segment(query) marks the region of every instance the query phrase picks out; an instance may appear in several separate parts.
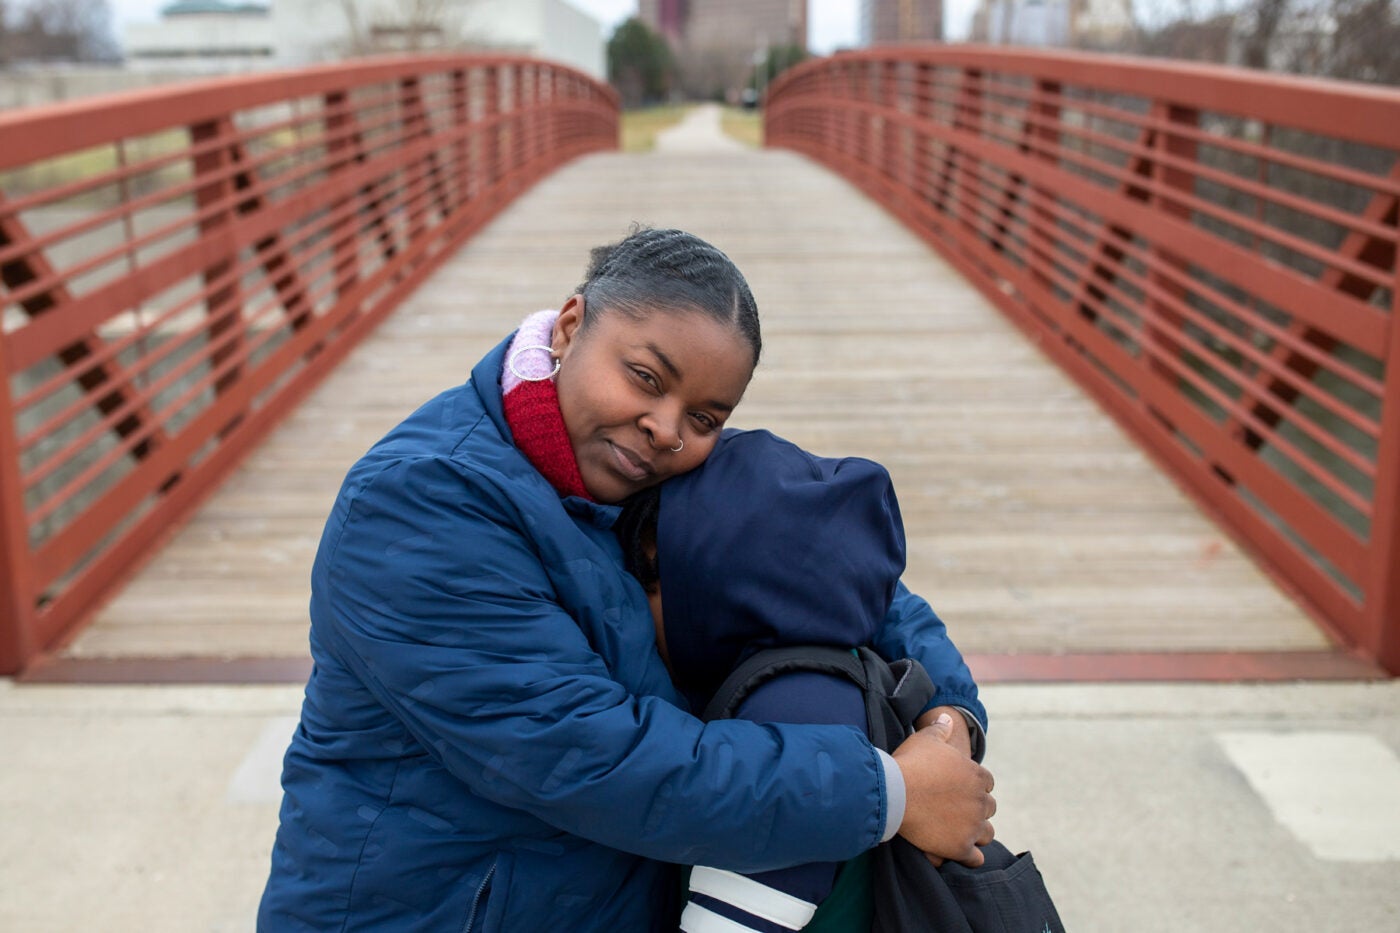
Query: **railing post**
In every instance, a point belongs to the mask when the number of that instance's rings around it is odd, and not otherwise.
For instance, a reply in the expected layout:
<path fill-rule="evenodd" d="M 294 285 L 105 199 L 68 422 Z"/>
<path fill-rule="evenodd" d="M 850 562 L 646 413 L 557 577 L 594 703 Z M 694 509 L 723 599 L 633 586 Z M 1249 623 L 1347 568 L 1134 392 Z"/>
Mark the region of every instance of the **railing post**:
<path fill-rule="evenodd" d="M 899 62 L 892 60 L 884 63 L 880 70 L 880 87 L 878 104 L 885 112 L 882 116 L 881 163 L 877 171 L 898 189 L 902 154 L 898 141 L 902 136 L 900 124 L 892 115 L 900 111 L 899 74 Z"/>
<path fill-rule="evenodd" d="M 545 151 L 545 113 L 547 66 L 539 63 L 531 67 L 532 80 L 528 102 L 530 117 L 526 163 L 534 163 Z"/>
<path fill-rule="evenodd" d="M 979 157 L 971 154 L 969 149 L 959 146 L 949 152 L 945 191 L 945 213 L 951 218 L 956 217 L 964 228 L 966 243 L 970 246 L 978 240 L 978 225 L 976 213 L 972 205 L 981 171 Z M 980 67 L 963 66 L 953 117 L 954 140 L 963 137 L 977 142 L 982 134 L 983 108 L 983 71 Z M 967 188 L 969 192 L 959 192 L 959 186 Z"/>
<path fill-rule="evenodd" d="M 490 124 L 485 137 L 485 164 L 483 174 L 485 191 L 494 191 L 500 172 L 501 136 L 504 129 L 498 119 L 501 112 L 501 66 L 492 64 L 485 69 L 484 108 L 483 119 Z"/>
<path fill-rule="evenodd" d="M 0 365 L 0 586 L 0 675 L 13 674 L 23 668 L 35 651 L 33 627 L 35 603 L 19 456 L 8 371 Z"/>
<path fill-rule="evenodd" d="M 535 122 L 538 112 L 536 108 L 539 94 L 539 66 L 531 64 L 520 66 L 521 84 L 517 94 L 521 116 L 521 141 L 518 157 L 518 165 L 528 165 L 533 159 L 535 140 Z"/>
<path fill-rule="evenodd" d="M 1026 185 L 1029 203 L 1026 264 L 1032 280 L 1047 293 L 1054 293 L 1054 282 L 1050 271 L 1056 260 L 1056 217 L 1052 208 L 1056 197 L 1053 190 L 1031 182 Z M 1033 158 L 1053 166 L 1058 166 L 1061 110 L 1059 102 L 1061 87 L 1060 82 L 1037 79 L 1028 119 L 1035 123 L 1026 137 L 1026 145 Z"/>
<path fill-rule="evenodd" d="M 935 99 L 933 89 L 933 67 L 925 62 L 918 62 L 913 66 L 911 112 L 915 122 L 910 178 L 910 191 L 920 204 L 927 204 L 929 200 L 926 182 L 930 176 L 934 157 L 934 137 L 932 131 L 935 119 Z"/>
<path fill-rule="evenodd" d="M 536 67 L 536 83 L 534 99 L 535 117 L 534 127 L 535 127 L 533 152 L 535 157 L 543 156 L 549 149 L 552 142 L 550 135 L 550 124 L 551 102 L 553 94 L 553 71 L 548 65 L 542 64 Z"/>
<path fill-rule="evenodd" d="M 526 81 L 529 74 L 529 67 L 519 63 L 511 65 L 511 80 L 508 109 L 510 113 L 511 145 L 509 152 L 509 160 L 511 179 L 511 190 L 514 190 L 520 168 L 526 162 L 526 147 L 529 116 L 527 105 Z"/>
<path fill-rule="evenodd" d="M 840 84 L 844 99 L 848 102 L 844 109 L 844 118 L 842 122 L 841 147 L 839 152 L 849 160 L 854 161 L 858 160 L 859 150 L 857 140 L 860 119 L 858 110 L 859 104 L 856 81 L 856 63 L 845 62 L 840 65 Z"/>
<path fill-rule="evenodd" d="M 195 191 L 196 208 L 202 213 L 209 208 L 214 208 L 208 215 L 201 217 L 198 227 L 201 238 L 209 237 L 233 222 L 235 214 L 232 147 L 235 131 L 230 117 L 222 116 L 190 126 L 189 133 L 192 145 L 204 149 L 193 157 L 193 172 L 198 186 Z M 206 341 L 212 349 L 207 360 L 211 370 L 216 370 L 240 351 L 243 339 L 241 282 L 231 273 L 237 261 L 235 256 L 221 256 L 208 264 L 202 272 L 207 320 Z M 242 377 L 242 363 L 236 363 L 226 372 L 215 377 L 213 384 L 216 394 L 224 394 Z M 230 431 L 242 416 L 240 412 L 223 428 Z"/>
<path fill-rule="evenodd" d="M 1391 673 L 1400 674 L 1400 569 L 1396 569 L 1400 561 L 1400 253 L 1396 253 L 1385 367 L 1385 390 L 1382 402 L 1373 517 L 1370 544 L 1370 578 L 1367 582 L 1364 612 L 1371 649 L 1380 664 Z"/>
<path fill-rule="evenodd" d="M 880 115 L 872 111 L 880 105 L 882 65 L 878 60 L 868 60 L 862 63 L 860 74 L 859 97 L 864 106 L 861 119 L 860 146 L 857 157 L 867 179 L 879 173 L 878 154 L 882 124 Z"/>
<path fill-rule="evenodd" d="M 527 162 L 528 129 L 530 116 L 526 85 L 526 79 L 530 72 L 530 66 L 518 63 L 512 67 L 512 148 L 511 152 L 512 190 L 518 186 L 521 167 Z"/>
<path fill-rule="evenodd" d="M 354 168 L 362 159 L 354 116 L 347 91 L 336 90 L 324 94 L 322 106 L 326 144 L 327 174 L 332 177 Z M 337 297 L 342 299 L 357 286 L 360 276 L 356 194 L 349 193 L 334 200 L 330 209 L 332 214 L 337 216 L 330 229 L 333 253 L 332 273 Z"/>
<path fill-rule="evenodd" d="M 404 201 L 408 216 L 408 234 L 410 243 L 418 241 L 430 224 L 428 195 L 436 186 L 437 166 L 435 152 L 430 147 L 415 161 L 401 156 L 401 162 L 406 194 Z M 401 152 L 414 148 L 423 139 L 431 134 L 422 95 L 423 91 L 419 76 L 414 73 L 399 80 L 399 115 L 400 123 L 399 146 Z M 421 205 L 413 203 L 423 194 Z M 445 205 L 440 205 L 443 215 L 447 213 Z"/>
<path fill-rule="evenodd" d="M 1149 346 L 1155 345 L 1161 353 L 1179 359 L 1185 354 L 1181 339 L 1182 317 L 1160 298 L 1151 295 L 1145 303 L 1144 336 Z M 1153 167 L 1153 176 L 1160 190 L 1149 196 L 1149 203 L 1154 211 L 1177 220 L 1190 222 L 1191 208 L 1185 204 L 1163 196 L 1162 190 L 1174 190 L 1189 196 L 1194 192 L 1194 177 L 1190 171 L 1169 166 L 1158 160 Z M 1187 301 L 1186 289 L 1179 283 L 1187 278 L 1187 263 L 1155 244 L 1152 249 L 1153 266 L 1148 273 L 1148 281 L 1163 293 L 1179 301 Z M 1157 134 L 1156 148 L 1162 155 L 1193 163 L 1197 160 L 1197 144 L 1192 137 L 1175 134 L 1165 127 Z M 1161 102 L 1153 108 L 1153 114 L 1168 126 L 1183 125 L 1194 129 L 1199 123 L 1199 110 Z M 1178 392 L 1179 376 L 1174 368 L 1150 352 L 1143 355 L 1148 371 L 1163 383 L 1162 391 L 1173 398 Z M 1146 403 L 1163 423 L 1171 425 L 1173 421 L 1149 398 Z M 1224 477 L 1219 466 L 1214 464 L 1217 473 Z"/>
<path fill-rule="evenodd" d="M 546 83 L 547 97 L 544 113 L 544 131 L 542 151 L 546 153 L 564 145 L 565 141 L 562 137 L 561 124 L 561 113 L 558 105 L 564 82 L 563 75 L 552 66 L 547 69 L 547 79 Z"/>
<path fill-rule="evenodd" d="M 822 149 L 828 152 L 840 152 L 840 135 L 838 127 L 839 114 L 836 90 L 836 67 L 828 63 L 822 66 L 817 84 L 820 89 L 820 99 L 825 103 L 820 109 L 821 143 Z M 774 145 L 774 140 L 767 140 L 767 145 Z"/>
<path fill-rule="evenodd" d="M 453 150 L 450 173 L 454 214 L 464 209 L 471 197 L 469 174 L 469 155 L 468 126 L 470 122 L 470 97 L 469 72 L 465 69 L 454 69 L 451 74 L 450 94 L 453 131 L 458 134 Z"/>

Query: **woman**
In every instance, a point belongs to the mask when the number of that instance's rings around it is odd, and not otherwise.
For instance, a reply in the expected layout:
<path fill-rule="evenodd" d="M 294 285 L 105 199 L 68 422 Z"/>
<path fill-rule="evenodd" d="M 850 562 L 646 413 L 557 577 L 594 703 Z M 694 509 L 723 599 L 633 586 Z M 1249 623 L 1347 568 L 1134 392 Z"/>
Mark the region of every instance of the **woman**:
<path fill-rule="evenodd" d="M 886 757 L 850 728 L 701 722 L 684 711 L 657 652 L 645 594 L 625 570 L 612 529 L 622 498 L 700 465 L 743 394 L 761 349 L 756 310 L 743 276 L 719 250 L 680 231 L 643 230 L 595 254 L 586 280 L 537 338 L 526 326 L 477 363 L 467 384 L 441 394 L 388 434 L 350 470 L 328 520 L 312 573 L 310 645 L 315 663 L 283 774 L 284 803 L 258 926 L 270 930 L 644 931 L 675 924 L 677 861 L 752 871 L 811 859 L 847 859 L 898 831 L 927 852 L 958 858 L 992 835 L 989 773 L 933 738 L 916 736 Z M 917 617 L 886 622 L 916 632 Z"/>

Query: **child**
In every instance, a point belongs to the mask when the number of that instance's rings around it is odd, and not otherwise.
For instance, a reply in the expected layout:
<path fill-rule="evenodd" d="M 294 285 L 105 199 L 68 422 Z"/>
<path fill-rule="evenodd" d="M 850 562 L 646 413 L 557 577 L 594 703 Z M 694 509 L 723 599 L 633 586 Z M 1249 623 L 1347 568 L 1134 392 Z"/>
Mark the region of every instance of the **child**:
<path fill-rule="evenodd" d="M 957 743 L 981 760 L 984 714 L 968 669 L 937 618 L 924 619 L 916 642 L 904 643 L 888 620 L 932 611 L 898 583 L 906 559 L 903 528 L 889 475 L 880 465 L 858 458 L 831 459 L 815 456 L 765 431 L 728 431 L 703 467 L 663 485 L 657 495 L 630 502 L 619 527 L 632 570 L 649 590 L 660 651 L 677 685 L 698 715 L 738 663 L 764 649 L 798 645 L 873 646 L 888 659 L 912 655 L 924 665 L 935 684 L 934 699 L 919 724 L 926 725 L 957 711 Z M 782 931 L 804 928 L 832 888 L 840 865 L 823 862 L 745 876 L 697 866 L 680 928 L 690 933 L 724 930 Z M 866 730 L 864 694 L 852 681 L 825 673 L 798 671 L 765 683 L 745 699 L 736 716 L 762 722 L 845 724 Z"/>

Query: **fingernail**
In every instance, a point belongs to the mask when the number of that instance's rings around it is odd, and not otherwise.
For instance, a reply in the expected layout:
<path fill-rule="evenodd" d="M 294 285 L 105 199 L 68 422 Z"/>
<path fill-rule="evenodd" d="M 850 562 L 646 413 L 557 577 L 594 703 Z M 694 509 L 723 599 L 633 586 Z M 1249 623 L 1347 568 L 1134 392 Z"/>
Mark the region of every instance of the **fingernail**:
<path fill-rule="evenodd" d="M 951 726 L 952 722 L 951 715 L 944 713 L 938 717 L 937 722 L 938 724 Z"/>

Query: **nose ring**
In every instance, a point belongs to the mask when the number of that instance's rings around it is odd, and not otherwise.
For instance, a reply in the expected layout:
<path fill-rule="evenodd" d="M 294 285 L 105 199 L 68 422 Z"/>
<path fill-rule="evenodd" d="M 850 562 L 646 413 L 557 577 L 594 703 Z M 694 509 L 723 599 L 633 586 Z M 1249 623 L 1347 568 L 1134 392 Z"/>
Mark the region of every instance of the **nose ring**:
<path fill-rule="evenodd" d="M 682 452 L 684 445 L 684 439 L 679 439 L 679 443 L 677 447 L 671 448 L 669 449 L 673 452 Z"/>

